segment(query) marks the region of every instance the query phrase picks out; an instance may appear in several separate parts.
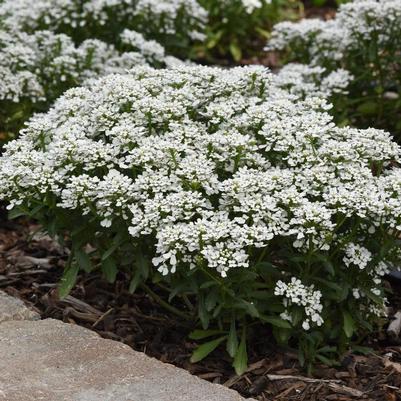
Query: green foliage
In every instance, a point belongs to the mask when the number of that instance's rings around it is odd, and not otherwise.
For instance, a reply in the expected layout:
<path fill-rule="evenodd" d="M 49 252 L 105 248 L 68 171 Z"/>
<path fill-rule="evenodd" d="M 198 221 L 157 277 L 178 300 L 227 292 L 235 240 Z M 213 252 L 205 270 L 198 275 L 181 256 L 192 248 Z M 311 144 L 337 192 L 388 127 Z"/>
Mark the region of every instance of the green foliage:
<path fill-rule="evenodd" d="M 269 37 L 272 26 L 277 22 L 283 19 L 293 19 L 297 17 L 301 8 L 301 3 L 297 0 L 260 0 L 260 6 L 248 10 L 243 0 L 200 0 L 201 5 L 208 11 L 209 16 L 209 20 L 206 26 L 206 33 L 207 37 L 204 43 L 200 44 L 195 47 L 197 56 L 212 61 L 219 59 L 225 62 L 230 59 L 238 63 L 242 58 L 252 56 L 262 49 L 267 38 Z"/>

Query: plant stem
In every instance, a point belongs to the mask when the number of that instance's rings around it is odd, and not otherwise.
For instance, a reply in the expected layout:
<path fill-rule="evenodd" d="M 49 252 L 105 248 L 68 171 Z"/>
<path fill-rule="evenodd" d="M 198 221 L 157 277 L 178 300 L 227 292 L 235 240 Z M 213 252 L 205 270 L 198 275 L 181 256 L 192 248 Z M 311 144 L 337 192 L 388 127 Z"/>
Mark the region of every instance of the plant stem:
<path fill-rule="evenodd" d="M 140 286 L 146 293 L 152 297 L 154 301 L 167 310 L 183 319 L 188 321 L 192 321 L 193 317 L 179 310 L 173 306 L 166 302 L 160 297 L 144 283 L 143 282 Z"/>

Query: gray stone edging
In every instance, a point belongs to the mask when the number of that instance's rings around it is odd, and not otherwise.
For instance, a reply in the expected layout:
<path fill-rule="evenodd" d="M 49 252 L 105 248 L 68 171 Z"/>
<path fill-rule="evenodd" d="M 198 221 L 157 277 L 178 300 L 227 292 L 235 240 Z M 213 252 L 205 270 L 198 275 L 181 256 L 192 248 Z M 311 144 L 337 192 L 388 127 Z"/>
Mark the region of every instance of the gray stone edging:
<path fill-rule="evenodd" d="M 11 296 L 0 290 L 0 323 L 8 321 L 23 320 L 40 320 L 40 315 L 32 310 L 26 307 L 24 303 L 21 300 Z"/>
<path fill-rule="evenodd" d="M 245 401 L 238 393 L 221 385 L 213 384 L 192 375 L 186 371 L 164 363 L 135 351 L 125 344 L 101 338 L 96 333 L 77 325 L 67 324 L 57 320 L 48 319 L 39 321 L 24 320 L 14 321 L 4 321 L 0 325 L 0 400 L 11 401 L 189 401 Z"/>

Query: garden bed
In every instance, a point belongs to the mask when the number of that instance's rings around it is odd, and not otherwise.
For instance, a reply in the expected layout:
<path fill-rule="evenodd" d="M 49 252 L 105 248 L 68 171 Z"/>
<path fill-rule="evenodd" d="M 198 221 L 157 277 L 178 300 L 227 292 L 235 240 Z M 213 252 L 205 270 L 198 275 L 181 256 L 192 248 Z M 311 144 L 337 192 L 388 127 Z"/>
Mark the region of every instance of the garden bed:
<path fill-rule="evenodd" d="M 368 337 L 362 345 L 372 348 L 372 352 L 364 355 L 346 355 L 338 367 L 317 366 L 312 377 L 307 377 L 304 370 L 299 367 L 296 354 L 288 349 L 278 349 L 265 339 L 272 335 L 267 328 L 260 327 L 258 338 L 250 341 L 248 370 L 241 376 L 236 376 L 223 349 L 218 349 L 205 360 L 195 364 L 189 363 L 190 355 L 197 345 L 195 341 L 189 340 L 188 335 L 194 327 L 162 308 L 150 295 L 140 291 L 132 295 L 128 292 L 126 278 L 120 275 L 114 284 L 107 284 L 97 273 L 80 277 L 76 286 L 69 296 L 62 300 L 58 298 L 56 289 L 66 257 L 65 252 L 47 236 L 39 233 L 33 234 L 39 227 L 25 221 L 13 222 L 2 221 L 0 231 L 0 288 L 20 298 L 37 309 L 43 318 L 51 317 L 71 323 L 75 323 L 96 331 L 103 337 L 123 342 L 149 355 L 183 368 L 204 379 L 223 384 L 238 391 L 244 396 L 268 401 L 289 400 L 299 401 L 328 400 L 388 400 L 392 401 L 401 400 L 401 344 L 387 338 L 384 330 Z M 395 286 L 392 307 L 399 310 L 401 289 Z"/>

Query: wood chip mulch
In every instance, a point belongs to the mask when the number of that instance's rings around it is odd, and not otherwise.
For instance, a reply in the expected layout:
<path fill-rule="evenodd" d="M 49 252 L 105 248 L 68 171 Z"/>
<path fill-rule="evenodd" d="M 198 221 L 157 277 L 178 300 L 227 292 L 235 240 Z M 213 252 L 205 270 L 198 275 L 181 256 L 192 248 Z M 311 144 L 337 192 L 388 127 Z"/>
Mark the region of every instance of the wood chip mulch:
<path fill-rule="evenodd" d="M 66 252 L 50 238 L 39 231 L 39 227 L 26 221 L 10 222 L 0 218 L 0 289 L 23 300 L 40 313 L 43 318 L 53 318 L 84 326 L 99 333 L 103 337 L 124 342 L 136 350 L 183 368 L 204 379 L 225 385 L 238 391 L 245 397 L 252 397 L 261 401 L 352 401 L 356 400 L 379 401 L 401 401 L 401 341 L 387 338 L 384 332 L 377 334 L 375 341 L 369 340 L 368 345 L 375 350 L 367 355 L 347 355 L 339 367 L 317 366 L 313 377 L 308 377 L 298 364 L 295 353 L 289 350 L 279 350 L 270 341 L 270 333 L 262 328 L 255 340 L 250 341 L 249 353 L 250 363 L 248 370 L 240 377 L 235 375 L 223 348 L 213 353 L 205 360 L 193 365 L 189 361 L 190 356 L 197 344 L 186 336 L 194 328 L 163 309 L 144 293 L 128 294 L 127 281 L 123 275 L 112 285 L 104 282 L 98 273 L 79 278 L 78 283 L 69 296 L 62 300 L 58 299 L 56 287 L 66 258 Z"/>

